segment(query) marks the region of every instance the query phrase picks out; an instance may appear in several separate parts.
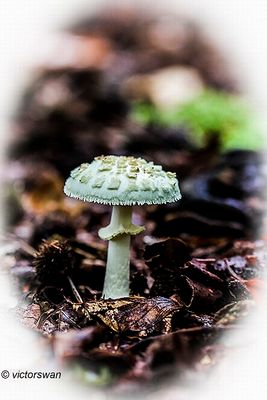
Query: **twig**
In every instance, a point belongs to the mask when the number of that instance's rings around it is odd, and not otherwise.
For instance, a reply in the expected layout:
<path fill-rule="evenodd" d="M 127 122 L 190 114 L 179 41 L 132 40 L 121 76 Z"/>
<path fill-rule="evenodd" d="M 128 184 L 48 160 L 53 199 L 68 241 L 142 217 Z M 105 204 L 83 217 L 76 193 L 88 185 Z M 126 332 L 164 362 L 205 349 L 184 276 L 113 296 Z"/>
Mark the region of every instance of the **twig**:
<path fill-rule="evenodd" d="M 69 276 L 67 277 L 69 282 L 71 286 L 71 288 L 75 297 L 78 302 L 83 303 L 83 300 L 75 286 L 71 278 Z"/>

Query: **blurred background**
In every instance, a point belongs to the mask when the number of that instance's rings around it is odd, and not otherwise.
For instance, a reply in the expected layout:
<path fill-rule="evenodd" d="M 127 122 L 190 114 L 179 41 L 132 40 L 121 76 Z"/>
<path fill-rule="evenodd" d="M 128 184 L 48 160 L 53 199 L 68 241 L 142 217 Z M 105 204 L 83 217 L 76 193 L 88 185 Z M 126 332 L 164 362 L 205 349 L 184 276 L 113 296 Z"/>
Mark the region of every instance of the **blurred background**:
<path fill-rule="evenodd" d="M 181 62 L 170 58 L 169 65 L 154 66 L 153 53 L 149 60 L 145 59 L 140 65 L 135 65 L 125 52 L 123 40 L 120 44 L 120 56 L 124 53 L 126 72 L 113 56 L 112 76 L 115 81 L 110 84 L 111 95 L 113 86 L 123 81 L 122 90 L 134 101 L 133 117 L 136 123 L 150 124 L 155 116 L 155 107 L 160 110 L 169 103 L 168 118 L 163 117 L 159 121 L 168 129 L 169 121 L 176 121 L 185 115 L 172 115 L 172 102 L 177 100 L 177 93 L 170 92 L 166 94 L 160 89 L 167 86 L 169 77 L 192 83 L 191 96 L 202 95 L 205 101 L 219 102 L 217 107 L 222 107 L 221 99 L 204 88 L 222 89 L 230 93 L 238 93 L 241 89 L 253 108 L 264 115 L 267 100 L 265 91 L 266 79 L 264 68 L 266 57 L 266 48 L 264 47 L 266 8 L 264 1 L 253 1 L 219 2 L 215 5 L 212 1 L 194 1 L 166 2 L 156 5 L 147 0 L 146 8 L 157 12 L 174 10 L 191 17 L 200 24 L 203 36 L 212 39 L 212 45 L 207 46 L 207 42 L 196 34 L 190 37 L 191 27 L 182 25 L 182 35 L 196 41 L 198 50 L 203 46 L 203 51 L 196 57 L 192 54 L 181 54 L 190 66 L 186 71 L 169 67 Z M 64 102 L 68 95 L 68 88 L 57 73 L 45 73 L 42 78 L 37 77 L 45 64 L 59 70 L 78 62 L 80 68 L 96 66 L 105 67 L 101 65 L 103 59 L 109 60 L 110 46 L 96 35 L 93 41 L 86 41 L 86 24 L 74 25 L 88 8 L 88 1 L 41 2 L 37 5 L 30 1 L 11 2 L 2 6 L 2 50 L 4 54 L 1 75 L 3 81 L 1 95 L 1 132 L 3 144 L 15 133 L 9 117 L 19 109 L 17 129 L 30 132 L 32 128 L 25 125 L 25 116 L 34 114 L 41 118 L 44 110 L 62 99 L 55 98 L 53 94 L 53 84 L 60 88 Z M 236 377 L 235 386 L 229 385 L 229 395 L 234 397 L 234 393 L 244 389 L 253 391 L 258 390 L 257 397 L 261 398 L 264 388 L 260 369 L 235 369 L 240 362 L 235 360 L 231 363 L 220 367 L 219 378 L 214 375 L 205 393 L 217 393 L 226 387 L 225 383 L 234 369 Z M 25 345 L 33 346 L 32 339 L 13 322 L 15 339 L 19 336 L 18 349 L 13 349 L 14 335 L 10 342 L 10 329 L 4 323 L 3 348 L 3 368 L 7 363 L 14 368 L 14 359 L 12 354 L 16 354 L 16 363 L 18 368 L 22 365 L 32 365 L 39 362 L 37 347 L 33 356 L 24 353 Z M 21 106 L 18 101 L 27 82 L 32 80 L 34 72 L 36 76 L 36 85 Z M 99 149 L 99 152 L 113 151 L 122 141 L 119 130 L 111 130 L 112 139 L 109 143 L 110 149 Z M 10 156 L 23 160 L 29 148 L 21 143 L 19 148 L 13 147 Z M 249 364 L 258 365 L 261 346 L 260 340 L 253 340 L 253 357 Z M 168 167 L 169 159 L 160 154 L 159 149 L 162 145 L 162 138 L 159 138 L 158 149 L 153 149 L 154 153 L 152 158 Z M 137 140 L 130 141 L 132 148 L 125 150 L 124 143 L 121 151 L 138 152 L 142 131 L 137 134 Z M 104 98 L 96 94 L 96 98 L 107 108 L 107 119 L 112 118 L 108 96 Z M 194 127 L 198 135 L 198 143 L 183 143 L 184 146 L 199 146 L 204 139 L 201 127 Z M 90 59 L 84 57 L 84 46 L 94 48 L 99 50 Z M 4 305 L 13 303 L 6 285 L 2 292 Z M 53 152 L 45 155 L 46 160 L 58 169 L 57 160 Z M 63 178 L 74 165 L 69 161 L 65 166 L 60 163 Z M 229 149 L 233 148 L 233 144 L 226 139 L 216 145 Z M 60 33 L 59 29 L 71 25 L 74 35 Z M 116 106 L 122 110 L 122 119 L 127 107 L 118 97 Z M 91 10 L 110 3 L 98 1 L 97 5 L 90 1 Z M 52 82 L 50 89 L 41 91 L 43 81 Z M 83 162 L 85 155 L 80 148 L 76 163 Z M 143 36 L 141 23 L 140 31 L 144 54 L 147 54 Z M 179 172 L 182 164 L 184 168 L 182 172 L 186 176 L 186 163 L 182 162 L 176 166 Z M 151 29 L 150 41 L 157 36 L 157 29 Z M 15 393 L 18 388 L 7 386 L 8 382 L 4 382 L 8 394 L 10 389 Z M 171 54 L 171 37 L 169 29 L 166 40 L 170 46 L 169 53 Z M 246 148 L 247 141 L 240 143 L 237 132 L 238 147 Z M 165 398 L 176 398 L 174 388 Z M 183 93 L 178 93 L 179 98 L 186 103 L 190 98 L 183 99 Z M 79 85 L 79 80 L 74 73 L 73 80 L 74 84 Z M 164 19 L 158 27 L 164 34 Z M 162 72 L 160 76 L 150 72 L 158 69 Z M 79 112 L 84 113 L 82 97 Z M 98 115 L 92 111 L 93 118 L 98 122 Z M 56 390 L 63 390 L 62 385 L 58 384 Z M 142 57 L 142 50 L 135 44 L 139 53 Z M 37 103 L 31 104 L 31 98 L 37 99 Z M 131 68 L 131 79 L 126 75 Z M 71 100 L 68 111 L 73 111 Z M 213 389 L 212 382 L 213 378 L 217 381 Z M 95 87 L 89 86 L 88 90 L 92 92 Z M 202 54 L 209 54 L 208 61 Z M 157 45 L 160 53 L 160 43 L 154 41 Z M 129 24 L 129 37 L 131 37 L 131 28 Z M 181 131 L 180 140 L 185 139 Z M 265 320 L 258 316 L 260 323 Z M 70 155 L 72 152 L 72 144 L 70 143 Z M 117 33 L 108 32 L 107 36 Z M 146 33 L 145 40 L 150 38 Z M 111 127 L 115 123 L 111 119 Z M 167 24 L 171 26 L 171 19 Z M 220 59 L 222 53 L 224 60 Z M 83 137 L 82 132 L 79 142 Z M 248 360 L 243 365 L 248 365 Z"/>

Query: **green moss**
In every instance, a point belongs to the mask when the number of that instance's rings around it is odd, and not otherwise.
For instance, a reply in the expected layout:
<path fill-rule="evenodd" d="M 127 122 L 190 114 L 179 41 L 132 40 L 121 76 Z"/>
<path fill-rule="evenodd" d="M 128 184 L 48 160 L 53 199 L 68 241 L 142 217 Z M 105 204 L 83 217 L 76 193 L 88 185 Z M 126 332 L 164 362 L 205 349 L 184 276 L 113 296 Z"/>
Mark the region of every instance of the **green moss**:
<path fill-rule="evenodd" d="M 77 379 L 83 383 L 91 386 L 100 387 L 106 387 L 112 384 L 115 378 L 110 369 L 104 366 L 100 367 L 99 371 L 97 373 L 83 367 L 78 364 L 77 364 L 73 366 L 72 372 Z"/>
<path fill-rule="evenodd" d="M 141 124 L 158 123 L 159 123 L 160 125 L 162 116 L 160 111 L 156 109 L 156 108 L 153 104 L 141 102 L 136 102 L 133 104 L 132 113 L 132 119 Z"/>
<path fill-rule="evenodd" d="M 172 126 L 183 125 L 187 127 L 192 134 L 192 138 L 199 146 L 203 146 L 207 139 L 207 136 L 215 133 L 219 135 L 222 149 L 231 149 L 235 148 L 252 149 L 256 150 L 262 147 L 262 137 L 258 119 L 240 97 L 212 90 L 206 90 L 200 95 L 178 107 L 164 111 L 157 109 L 153 104 L 141 103 L 134 104 L 132 116 L 137 121 L 144 124 L 153 123 L 165 126 Z"/>

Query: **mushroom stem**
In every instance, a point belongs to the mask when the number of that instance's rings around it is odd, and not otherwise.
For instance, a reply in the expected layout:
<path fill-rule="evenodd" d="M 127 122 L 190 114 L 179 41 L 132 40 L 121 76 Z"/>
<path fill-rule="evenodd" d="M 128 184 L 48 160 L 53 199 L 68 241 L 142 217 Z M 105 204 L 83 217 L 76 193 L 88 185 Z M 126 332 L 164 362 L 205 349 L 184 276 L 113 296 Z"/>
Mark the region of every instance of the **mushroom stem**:
<path fill-rule="evenodd" d="M 99 236 L 103 239 L 109 240 L 107 261 L 106 270 L 103 293 L 102 294 L 102 298 L 117 298 L 129 296 L 129 274 L 130 252 L 130 243 L 131 235 L 134 235 L 144 230 L 144 228 L 133 224 L 131 220 L 132 218 L 132 207 L 128 206 L 114 206 L 112 212 L 111 221 L 108 226 L 99 230 Z"/>
<path fill-rule="evenodd" d="M 106 299 L 110 298 L 129 297 L 129 274 L 130 252 L 130 242 L 131 236 L 127 234 L 119 236 L 118 237 L 109 241 L 108 249 L 108 253 L 105 278 L 103 292 L 101 297 Z"/>

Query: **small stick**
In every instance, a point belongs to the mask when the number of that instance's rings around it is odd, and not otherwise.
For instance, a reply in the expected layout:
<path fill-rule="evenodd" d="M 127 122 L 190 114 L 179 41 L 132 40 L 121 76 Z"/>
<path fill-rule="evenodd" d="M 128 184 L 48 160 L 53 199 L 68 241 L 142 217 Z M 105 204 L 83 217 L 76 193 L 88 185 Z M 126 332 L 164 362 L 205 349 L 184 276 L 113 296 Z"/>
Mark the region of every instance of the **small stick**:
<path fill-rule="evenodd" d="M 75 286 L 71 278 L 68 275 L 68 280 L 72 289 L 74 295 L 76 299 L 79 303 L 83 303 L 83 300 Z"/>
<path fill-rule="evenodd" d="M 74 248 L 74 250 L 76 253 L 86 257 L 88 259 L 94 259 L 97 258 L 90 253 L 78 248 Z"/>

